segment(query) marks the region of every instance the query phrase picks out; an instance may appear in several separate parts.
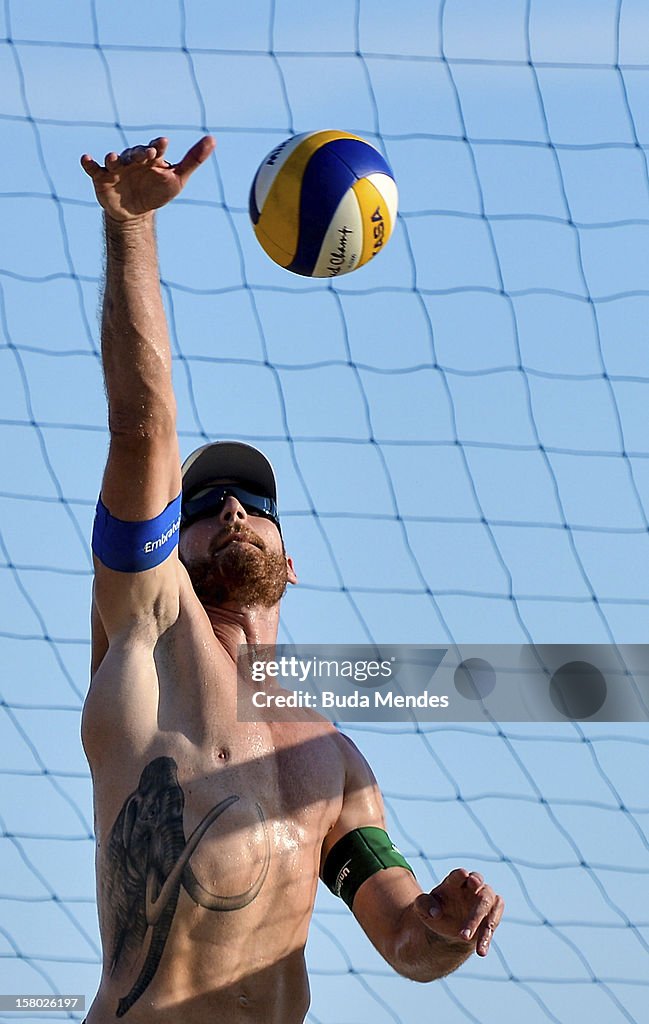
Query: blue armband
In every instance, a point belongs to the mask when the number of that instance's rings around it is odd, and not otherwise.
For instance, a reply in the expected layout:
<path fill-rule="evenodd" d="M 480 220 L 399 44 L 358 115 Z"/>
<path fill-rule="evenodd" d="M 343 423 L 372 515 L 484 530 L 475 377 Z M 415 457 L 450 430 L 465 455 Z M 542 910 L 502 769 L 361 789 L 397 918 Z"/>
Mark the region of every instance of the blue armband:
<path fill-rule="evenodd" d="M 92 536 L 92 551 L 106 567 L 119 572 L 141 572 L 162 564 L 178 544 L 180 523 L 181 495 L 177 495 L 159 516 L 147 521 L 129 522 L 113 517 L 99 498 L 97 505 Z"/>

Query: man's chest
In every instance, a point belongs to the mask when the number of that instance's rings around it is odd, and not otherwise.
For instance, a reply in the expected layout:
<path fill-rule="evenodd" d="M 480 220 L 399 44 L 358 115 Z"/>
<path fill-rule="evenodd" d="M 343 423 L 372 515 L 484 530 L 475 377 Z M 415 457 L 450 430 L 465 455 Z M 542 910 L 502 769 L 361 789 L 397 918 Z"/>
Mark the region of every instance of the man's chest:
<path fill-rule="evenodd" d="M 217 802 L 230 801 L 220 826 L 221 841 L 229 834 L 257 828 L 260 815 L 273 830 L 273 842 L 277 847 L 319 843 L 338 817 L 342 804 L 345 774 L 337 743 L 330 731 L 304 724 L 296 726 L 285 723 L 243 723 L 234 720 L 221 731 L 216 723 L 203 731 L 203 743 L 199 746 L 181 741 L 177 745 L 178 779 L 184 798 L 184 816 L 188 828 L 195 828 Z"/>
<path fill-rule="evenodd" d="M 155 738 L 145 762 L 123 767 L 122 785 L 127 784 L 116 819 L 107 827 L 102 843 L 107 906 L 121 893 L 122 878 L 136 879 L 138 889 L 154 908 L 182 889 L 191 899 L 189 906 L 211 910 L 234 910 L 284 898 L 305 905 L 311 901 L 317 875 L 322 840 L 339 815 L 344 780 L 332 737 L 311 731 L 302 736 L 261 729 L 254 732 L 251 723 L 244 729 L 230 728 L 227 745 L 195 747 L 179 733 L 161 733 Z M 199 913 L 195 925 L 206 926 Z M 215 925 L 210 916 L 207 927 Z"/>
<path fill-rule="evenodd" d="M 309 823 L 314 814 L 321 815 L 331 809 L 338 811 L 342 801 L 345 775 L 339 740 L 331 724 L 316 716 L 280 721 L 258 720 L 249 722 L 251 703 L 245 700 L 247 681 L 239 678 L 234 667 L 214 658 L 212 646 L 175 643 L 166 644 L 155 659 L 159 695 L 158 724 L 175 735 L 181 775 L 195 804 L 202 806 L 211 800 L 214 787 L 220 792 L 231 789 L 247 798 L 264 803 L 275 816 Z"/>
<path fill-rule="evenodd" d="M 141 690 L 150 694 L 142 705 L 152 709 L 141 722 L 137 749 L 120 740 L 138 707 L 133 700 L 120 727 L 119 712 L 111 700 L 110 751 L 94 773 L 99 832 L 105 837 L 122 814 L 138 824 L 134 835 L 153 842 L 160 828 L 185 843 L 195 834 L 193 860 L 208 860 L 218 845 L 220 864 L 233 863 L 244 848 L 263 852 L 268 841 L 276 854 L 318 846 L 339 815 L 342 804 L 345 776 L 339 739 L 330 723 L 320 720 L 293 722 L 243 721 L 238 714 L 236 672 L 214 646 L 193 635 L 158 643 L 152 660 L 108 658 L 103 688 L 114 682 L 114 674 L 130 681 L 130 692 Z"/>

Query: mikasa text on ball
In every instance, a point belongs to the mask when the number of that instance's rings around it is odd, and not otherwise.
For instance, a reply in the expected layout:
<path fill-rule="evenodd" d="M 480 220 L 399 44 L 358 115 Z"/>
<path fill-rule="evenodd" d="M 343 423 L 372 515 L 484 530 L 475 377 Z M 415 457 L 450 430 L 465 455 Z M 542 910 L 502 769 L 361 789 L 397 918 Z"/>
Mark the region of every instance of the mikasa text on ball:
<path fill-rule="evenodd" d="M 250 190 L 249 211 L 257 239 L 271 259 L 288 270 L 304 276 L 332 278 L 358 269 L 380 252 L 390 238 L 397 215 L 398 193 L 391 169 L 379 151 L 360 137 L 345 132 L 332 130 L 301 134 L 284 141 L 269 153 L 256 173 Z"/>

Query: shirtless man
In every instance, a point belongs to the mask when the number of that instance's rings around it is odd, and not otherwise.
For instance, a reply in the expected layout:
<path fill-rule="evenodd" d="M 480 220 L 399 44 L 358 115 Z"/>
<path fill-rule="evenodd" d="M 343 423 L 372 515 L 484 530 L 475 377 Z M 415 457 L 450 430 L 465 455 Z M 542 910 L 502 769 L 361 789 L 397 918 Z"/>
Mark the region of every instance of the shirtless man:
<path fill-rule="evenodd" d="M 484 956 L 504 910 L 502 901 L 477 873 L 458 868 L 430 893 L 424 894 L 406 863 L 386 838 L 382 795 L 360 752 L 324 718 L 274 724 L 241 722 L 236 717 L 237 649 L 241 643 L 271 645 L 277 640 L 280 596 L 297 575 L 281 541 L 273 469 L 261 453 L 246 445 L 218 442 L 191 455 L 184 467 L 182 521 L 180 515 L 181 475 L 167 328 L 160 294 L 153 211 L 173 199 L 213 150 L 214 140 L 205 136 L 174 166 L 165 161 L 166 139 L 107 156 L 103 167 L 87 155 L 81 158 L 105 215 L 107 259 L 102 331 L 102 351 L 109 410 L 110 447 L 93 536 L 95 558 L 92 681 L 84 707 L 82 735 L 94 782 L 98 913 L 104 953 L 100 987 L 88 1014 L 88 1024 L 110 1024 L 124 1017 L 129 1024 L 301 1024 L 308 1010 L 309 988 L 303 955 L 319 875 L 344 899 L 381 955 L 402 975 L 424 983 L 453 971 L 474 951 Z"/>

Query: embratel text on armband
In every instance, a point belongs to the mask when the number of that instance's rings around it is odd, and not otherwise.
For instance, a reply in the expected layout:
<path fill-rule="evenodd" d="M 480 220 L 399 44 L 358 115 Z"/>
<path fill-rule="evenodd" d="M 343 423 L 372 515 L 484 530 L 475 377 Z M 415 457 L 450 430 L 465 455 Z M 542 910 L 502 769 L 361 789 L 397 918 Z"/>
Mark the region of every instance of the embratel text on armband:
<path fill-rule="evenodd" d="M 161 564 L 172 552 L 179 541 L 181 495 L 177 495 L 158 516 L 150 520 L 137 522 L 124 521 L 112 516 L 99 497 L 97 505 L 92 538 L 92 549 L 99 560 L 110 569 L 122 572 L 141 572 Z"/>

